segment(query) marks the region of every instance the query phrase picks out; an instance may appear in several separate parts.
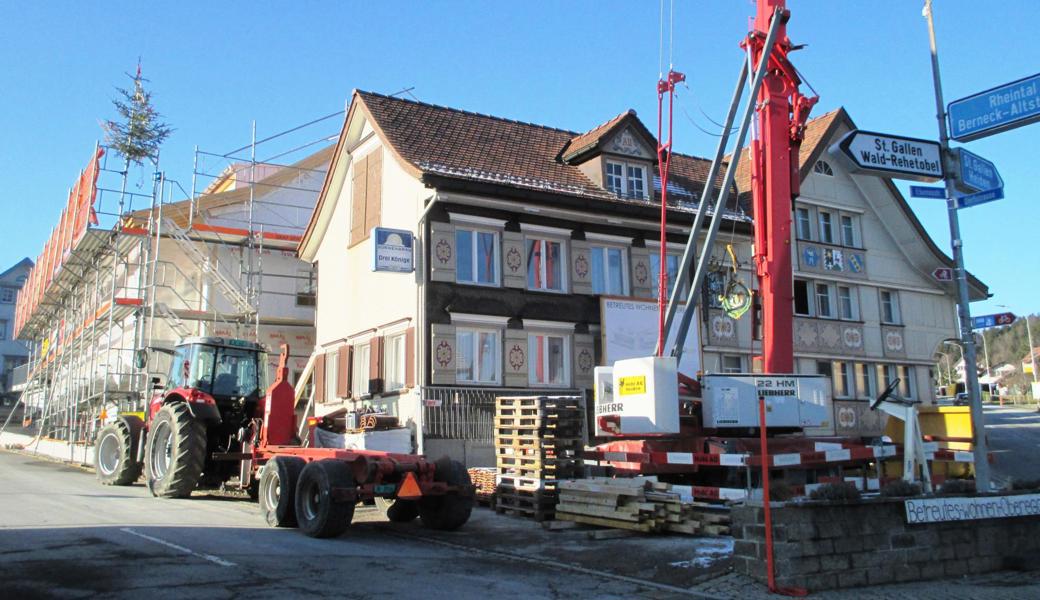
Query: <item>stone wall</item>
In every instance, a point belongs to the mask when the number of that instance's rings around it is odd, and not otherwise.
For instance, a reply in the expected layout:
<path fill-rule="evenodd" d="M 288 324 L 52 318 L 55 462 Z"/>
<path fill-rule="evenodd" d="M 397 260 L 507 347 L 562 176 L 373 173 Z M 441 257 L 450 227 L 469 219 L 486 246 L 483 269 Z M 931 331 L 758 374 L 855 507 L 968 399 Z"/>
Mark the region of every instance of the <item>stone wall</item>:
<path fill-rule="evenodd" d="M 1040 569 L 1040 516 L 908 525 L 903 500 L 878 499 L 852 504 L 808 503 L 802 504 L 774 503 L 773 514 L 775 573 L 778 585 L 802 587 L 811 591 L 943 578 L 1008 569 Z M 736 506 L 732 512 L 732 531 L 734 539 L 734 570 L 766 582 L 764 510 L 761 503 Z"/>

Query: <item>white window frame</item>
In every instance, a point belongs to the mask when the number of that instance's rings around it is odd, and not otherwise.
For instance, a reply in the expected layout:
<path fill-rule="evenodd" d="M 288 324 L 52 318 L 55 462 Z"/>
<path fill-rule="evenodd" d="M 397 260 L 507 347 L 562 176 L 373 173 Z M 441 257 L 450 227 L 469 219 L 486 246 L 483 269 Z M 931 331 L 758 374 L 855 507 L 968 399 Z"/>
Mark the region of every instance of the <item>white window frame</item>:
<path fill-rule="evenodd" d="M 8 339 L 8 320 L 0 320 L 0 341 Z"/>
<path fill-rule="evenodd" d="M 653 265 L 653 260 L 660 260 L 660 244 L 657 242 L 648 242 L 645 243 L 648 251 L 648 258 L 649 274 L 651 279 L 650 288 L 651 293 L 654 298 L 658 297 L 658 292 L 659 272 L 655 277 Z M 666 262 L 671 256 L 675 258 L 678 270 L 682 267 L 682 255 L 678 253 L 668 252 L 666 258 Z M 680 296 L 685 297 L 687 289 L 686 286 L 690 282 L 686 281 L 680 291 Z M 673 287 L 674 283 L 673 278 L 669 277 L 669 285 Z"/>
<path fill-rule="evenodd" d="M 0 303 L 7 304 L 11 304 L 15 303 L 18 289 L 14 288 L 5 286 L 0 289 Z"/>
<path fill-rule="evenodd" d="M 528 370 L 529 386 L 534 387 L 557 388 L 568 388 L 571 383 L 571 359 L 572 335 L 559 330 L 539 330 L 537 331 L 528 331 Z M 549 374 L 549 362 L 548 342 L 549 338 L 557 338 L 562 339 L 563 365 L 563 383 L 543 383 L 535 380 L 535 353 L 534 348 L 536 344 L 535 338 L 541 335 L 545 349 L 544 353 L 545 361 L 542 366 L 544 373 Z"/>
<path fill-rule="evenodd" d="M 647 178 L 649 170 L 645 163 L 639 163 L 610 159 L 604 161 L 604 187 L 609 191 L 623 198 L 642 199 L 647 199 L 650 186 Z M 642 172 L 642 195 L 636 196 L 629 183 L 629 168 L 639 168 Z M 621 187 L 618 189 L 610 183 L 617 175 L 611 173 L 611 168 L 620 166 L 620 179 Z"/>
<path fill-rule="evenodd" d="M 896 366 L 897 377 L 901 378 L 899 389 L 900 395 L 907 399 L 913 399 L 917 396 L 916 385 L 916 368 L 912 365 L 901 365 Z"/>
<path fill-rule="evenodd" d="M 832 370 L 833 394 L 834 398 L 847 399 L 855 398 L 856 394 L 856 372 L 853 363 L 848 361 L 833 361 Z"/>
<path fill-rule="evenodd" d="M 857 395 L 865 398 L 873 401 L 878 393 L 877 382 L 877 371 L 876 366 L 868 363 L 856 363 L 856 385 Z M 867 387 L 864 390 L 864 377 L 865 375 Z"/>
<path fill-rule="evenodd" d="M 625 165 L 625 183 L 627 195 L 630 197 L 646 198 L 647 183 L 646 180 L 646 173 L 647 169 L 642 165 L 627 163 Z M 638 177 L 633 176 L 632 171 L 638 169 L 639 173 Z M 638 182 L 638 186 L 634 184 Z"/>
<path fill-rule="evenodd" d="M 391 392 L 406 388 L 406 371 L 407 361 L 406 334 L 402 332 L 384 336 L 384 353 L 383 372 L 384 383 L 383 388 L 385 392 Z"/>
<path fill-rule="evenodd" d="M 620 196 L 625 195 L 625 174 L 626 172 L 624 163 L 613 161 L 606 161 L 604 168 L 604 183 L 607 190 Z M 612 169 L 617 167 L 618 173 L 613 173 Z M 613 184 L 616 180 L 616 185 Z"/>
<path fill-rule="evenodd" d="M 367 343 L 354 345 L 351 366 L 351 393 L 354 398 L 361 398 L 369 395 L 369 383 L 371 372 L 371 342 L 365 342 Z"/>
<path fill-rule="evenodd" d="M 811 317 L 815 316 L 815 290 L 814 281 L 808 279 L 798 278 L 794 278 L 794 285 L 796 285 L 800 282 L 805 284 L 806 288 L 808 313 L 801 313 L 797 312 L 797 307 L 796 294 L 793 293 L 792 304 L 795 316 L 807 317 Z"/>
<path fill-rule="evenodd" d="M 902 323 L 899 296 L 897 290 L 885 289 L 879 289 L 879 319 L 882 324 L 898 325 Z M 890 300 L 889 304 L 891 309 L 891 319 L 887 318 L 885 312 L 885 296 L 887 293 Z"/>
<path fill-rule="evenodd" d="M 501 270 L 500 265 L 501 243 L 501 232 L 496 229 L 467 225 L 460 225 L 455 227 L 454 240 L 456 247 L 456 283 L 489 287 L 501 287 Z M 482 282 L 478 280 L 479 251 L 478 234 L 490 234 L 494 235 L 492 265 L 494 272 L 493 282 Z M 458 251 L 458 234 L 461 230 L 471 233 L 471 265 L 472 280 L 461 280 L 460 275 L 461 271 L 458 267 L 458 262 L 461 255 Z"/>
<path fill-rule="evenodd" d="M 858 288 L 853 286 L 838 284 L 836 288 L 837 296 L 837 318 L 842 320 L 859 321 Z M 848 307 L 849 305 L 848 317 L 845 313 L 845 300 L 842 293 L 843 289 L 848 292 Z"/>
<path fill-rule="evenodd" d="M 503 360 L 503 333 L 501 328 L 492 327 L 457 326 L 455 334 L 456 350 L 456 360 L 455 371 L 457 383 L 470 384 L 501 385 Z M 479 361 L 480 356 L 479 349 L 481 333 L 495 335 L 494 379 L 490 380 L 483 380 L 479 379 L 480 368 Z M 461 358 L 462 354 L 459 350 L 462 344 L 461 339 L 461 334 L 472 334 L 472 345 L 470 349 L 474 364 L 473 372 L 475 377 L 468 379 L 459 378 L 459 366 L 458 362 Z"/>
<path fill-rule="evenodd" d="M 590 246 L 590 270 L 592 267 L 591 255 L 599 251 L 602 255 L 602 263 L 604 271 L 602 274 L 605 282 L 610 282 L 610 269 L 607 254 L 609 250 L 619 250 L 621 255 L 621 278 L 622 290 L 616 294 L 625 295 L 629 295 L 628 256 L 628 247 L 621 245 L 615 245 L 599 243 L 592 243 Z M 614 292 L 606 291 L 598 292 L 593 288 L 593 294 L 604 294 L 609 295 Z M 594 280 L 590 277 L 590 285 L 592 285 Z"/>
<path fill-rule="evenodd" d="M 858 216 L 845 213 L 840 213 L 838 226 L 842 245 L 848 247 L 859 248 Z M 848 223 L 848 230 L 846 230 L 846 220 Z"/>
<path fill-rule="evenodd" d="M 566 239 L 549 235 L 540 235 L 536 233 L 524 236 L 524 252 L 530 257 L 530 242 L 542 243 L 543 257 L 548 243 L 558 243 L 560 247 L 560 289 L 543 287 L 533 287 L 528 273 L 525 273 L 526 289 L 533 291 L 562 294 L 567 293 L 569 282 L 569 249 Z M 546 260 L 541 260 L 541 281 L 546 283 Z"/>
<path fill-rule="evenodd" d="M 813 281 L 813 300 L 815 304 L 816 314 L 819 318 L 834 319 L 838 318 L 837 307 L 835 301 L 835 292 L 834 285 L 829 283 L 818 281 Z M 822 309 L 822 304 L 820 300 L 823 295 L 827 296 L 828 310 L 826 315 Z M 820 287 L 826 289 L 826 294 L 820 294 Z"/>
<path fill-rule="evenodd" d="M 809 207 L 799 206 L 795 210 L 796 239 L 807 241 L 812 241 L 813 237 L 812 233 L 813 229 L 812 224 L 812 212 Z"/>
<path fill-rule="evenodd" d="M 719 358 L 719 371 L 722 373 L 742 373 L 746 372 L 744 369 L 744 357 L 740 355 L 722 354 Z M 727 360 L 736 360 L 736 370 L 734 370 L 733 366 L 727 366 Z"/>
<path fill-rule="evenodd" d="M 826 210 L 821 210 L 817 209 L 817 219 L 819 227 L 819 242 L 827 244 L 834 245 L 836 237 L 834 229 L 835 225 L 834 220 L 834 216 L 837 212 Z M 825 216 L 828 223 L 825 226 Z"/>
<path fill-rule="evenodd" d="M 337 387 L 338 381 L 338 354 L 339 350 L 338 348 L 326 354 L 325 367 L 325 396 L 326 402 L 333 402 L 340 398 Z"/>

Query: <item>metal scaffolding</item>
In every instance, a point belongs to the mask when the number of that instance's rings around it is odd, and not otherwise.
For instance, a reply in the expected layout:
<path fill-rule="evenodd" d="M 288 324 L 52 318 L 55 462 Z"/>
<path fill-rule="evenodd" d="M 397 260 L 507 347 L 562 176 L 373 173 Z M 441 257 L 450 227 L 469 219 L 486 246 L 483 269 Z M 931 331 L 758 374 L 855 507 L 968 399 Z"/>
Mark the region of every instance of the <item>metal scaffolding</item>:
<path fill-rule="evenodd" d="M 66 235 L 66 214 L 45 247 L 42 269 L 18 297 L 16 336 L 29 342 L 30 355 L 21 400 L 25 416 L 21 425 L 37 436 L 89 445 L 99 425 L 121 413 L 145 412 L 154 377 L 165 377 L 169 360 L 163 353 L 140 353 L 148 348 L 169 347 L 190 335 L 221 335 L 259 342 L 261 326 L 313 328 L 313 319 L 287 313 L 279 297 L 294 296 L 296 307 L 313 307 L 314 282 L 311 267 L 294 259 L 294 251 L 313 209 L 330 160 L 335 133 L 300 143 L 298 138 L 339 115 L 341 111 L 257 141 L 254 121 L 251 144 L 222 155 L 195 150 L 190 193 L 159 169 L 158 161 L 141 167 L 136 191 L 126 189 L 131 175 L 114 151 L 98 144 L 94 156 L 90 222 L 74 236 Z M 257 160 L 258 149 L 277 148 L 270 159 Z M 282 268 L 265 266 L 265 257 Z M 78 190 L 70 195 L 70 229 L 73 198 Z M 196 186 L 209 180 L 200 192 Z"/>

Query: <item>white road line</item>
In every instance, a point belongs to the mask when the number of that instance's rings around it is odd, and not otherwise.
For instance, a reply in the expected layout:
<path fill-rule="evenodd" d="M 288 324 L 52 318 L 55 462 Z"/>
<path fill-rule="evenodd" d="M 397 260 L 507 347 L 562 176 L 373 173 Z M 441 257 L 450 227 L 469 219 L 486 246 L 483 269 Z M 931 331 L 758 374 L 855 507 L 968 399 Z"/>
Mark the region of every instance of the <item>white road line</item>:
<path fill-rule="evenodd" d="M 212 562 L 221 566 L 228 567 L 236 566 L 236 564 L 213 555 L 200 553 L 194 551 L 188 548 L 148 535 L 136 531 L 130 528 L 121 528 L 121 531 L 153 542 L 190 555 Z"/>

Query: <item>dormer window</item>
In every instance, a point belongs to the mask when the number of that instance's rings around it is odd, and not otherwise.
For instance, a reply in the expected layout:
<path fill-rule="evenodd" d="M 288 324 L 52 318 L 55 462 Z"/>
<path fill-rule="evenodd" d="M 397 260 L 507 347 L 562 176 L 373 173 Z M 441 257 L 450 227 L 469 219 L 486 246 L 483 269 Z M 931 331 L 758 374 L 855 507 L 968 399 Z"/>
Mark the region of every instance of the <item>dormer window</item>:
<path fill-rule="evenodd" d="M 643 199 L 647 198 L 646 171 L 644 165 L 608 160 L 605 164 L 606 175 L 605 180 L 606 188 L 611 192 L 622 198 L 630 198 Z"/>

